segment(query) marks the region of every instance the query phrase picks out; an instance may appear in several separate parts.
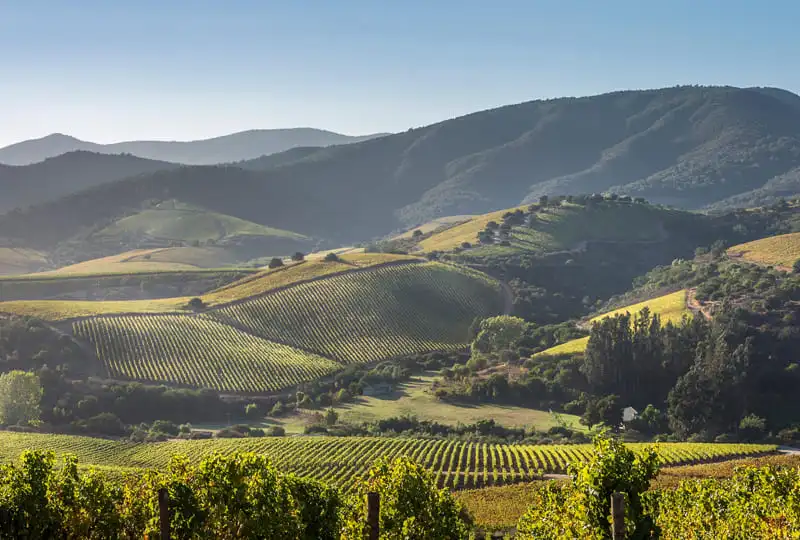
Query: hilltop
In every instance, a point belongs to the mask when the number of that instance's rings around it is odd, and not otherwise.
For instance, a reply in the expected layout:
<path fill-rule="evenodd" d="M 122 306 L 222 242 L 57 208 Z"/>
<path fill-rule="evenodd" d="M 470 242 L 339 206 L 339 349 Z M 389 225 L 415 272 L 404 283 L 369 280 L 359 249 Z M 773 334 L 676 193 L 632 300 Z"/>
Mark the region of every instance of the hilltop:
<path fill-rule="evenodd" d="M 383 135 L 350 136 L 313 128 L 250 130 L 207 139 L 188 141 L 167 141 L 145 140 L 102 144 L 81 140 L 71 136 L 57 133 L 40 138 L 19 142 L 0 149 L 0 163 L 11 165 L 26 165 L 39 162 L 68 152 L 83 151 L 105 154 L 128 154 L 144 158 L 184 164 L 205 165 L 241 161 L 281 152 L 297 147 L 321 147 L 358 142 Z"/>
<path fill-rule="evenodd" d="M 156 171 L 175 169 L 177 164 L 141 158 L 130 155 L 105 155 L 87 151 L 75 151 L 60 155 L 29 166 L 10 166 L 0 164 L 0 214 L 18 207 L 23 207 L 59 198 L 68 194 L 109 182 Z"/>
<path fill-rule="evenodd" d="M 79 229 L 116 216 L 146 200 L 169 197 L 263 225 L 348 244 L 402 230 L 448 215 L 478 214 L 538 201 L 539 196 L 613 192 L 694 210 L 737 198 L 735 205 L 750 205 L 750 193 L 785 181 L 800 165 L 800 109 L 785 95 L 768 90 L 725 87 L 678 87 L 654 90 L 618 92 L 596 96 L 533 101 L 480 112 L 400 133 L 352 144 L 300 150 L 251 166 L 185 167 L 94 187 L 12 217 L 0 217 L 0 228 L 31 244 L 53 243 L 68 237 Z M 791 185 L 773 194 L 790 195 L 796 193 Z"/>

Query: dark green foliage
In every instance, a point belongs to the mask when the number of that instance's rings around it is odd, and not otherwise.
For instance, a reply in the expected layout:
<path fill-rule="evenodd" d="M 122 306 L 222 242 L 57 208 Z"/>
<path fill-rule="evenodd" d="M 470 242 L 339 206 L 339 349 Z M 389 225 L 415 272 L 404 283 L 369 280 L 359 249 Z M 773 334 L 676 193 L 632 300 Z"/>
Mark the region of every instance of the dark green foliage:
<path fill-rule="evenodd" d="M 327 262 L 335 262 L 341 260 L 335 252 L 331 252 L 327 254 L 326 254 L 323 260 Z"/>
<path fill-rule="evenodd" d="M 304 260 L 305 257 L 303 253 L 301 252 L 296 252 L 292 255 L 291 259 L 294 261 L 300 261 Z"/>
<path fill-rule="evenodd" d="M 198 297 L 193 297 L 188 303 L 188 307 L 193 310 L 198 311 L 199 311 L 205 308 L 205 304 L 202 299 Z"/>
<path fill-rule="evenodd" d="M 277 257 L 273 257 L 270 261 L 268 267 L 271 269 L 277 268 L 283 266 L 284 264 L 282 259 Z"/>

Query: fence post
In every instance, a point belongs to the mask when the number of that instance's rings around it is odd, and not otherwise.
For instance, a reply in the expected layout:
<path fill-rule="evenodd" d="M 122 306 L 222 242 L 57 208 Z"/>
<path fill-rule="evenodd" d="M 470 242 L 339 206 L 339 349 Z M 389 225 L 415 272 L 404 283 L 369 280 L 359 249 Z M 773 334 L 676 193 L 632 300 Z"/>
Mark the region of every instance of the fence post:
<path fill-rule="evenodd" d="M 367 540 L 378 540 L 380 532 L 379 518 L 380 514 L 380 497 L 378 493 L 374 492 L 369 492 L 367 495 Z"/>
<path fill-rule="evenodd" d="M 170 540 L 170 527 L 169 504 L 169 496 L 166 488 L 160 488 L 158 492 L 159 517 L 160 529 L 160 540 Z"/>
<path fill-rule="evenodd" d="M 625 503 L 624 494 L 620 493 L 613 493 L 611 496 L 611 510 L 612 522 L 611 526 L 612 530 L 612 540 L 625 540 Z"/>

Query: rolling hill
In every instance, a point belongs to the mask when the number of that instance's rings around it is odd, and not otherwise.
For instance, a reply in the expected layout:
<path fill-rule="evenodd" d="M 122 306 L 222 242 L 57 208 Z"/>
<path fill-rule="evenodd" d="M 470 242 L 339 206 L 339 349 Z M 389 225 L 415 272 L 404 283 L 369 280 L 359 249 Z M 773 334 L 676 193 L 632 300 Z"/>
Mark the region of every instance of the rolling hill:
<path fill-rule="evenodd" d="M 74 151 L 28 166 L 10 166 L 0 164 L 0 214 L 18 207 L 23 207 L 59 198 L 65 195 L 105 183 L 146 173 L 177 168 L 177 164 L 146 159 L 128 155 L 106 155 L 84 151 Z"/>
<path fill-rule="evenodd" d="M 765 238 L 728 248 L 728 257 L 740 258 L 746 261 L 775 266 L 785 270 L 791 270 L 794 263 L 800 259 L 800 233 L 792 233 Z"/>
<path fill-rule="evenodd" d="M 45 254 L 34 250 L 8 247 L 0 247 L 0 275 L 11 275 L 24 274 L 37 271 L 42 268 L 47 266 L 48 262 Z"/>
<path fill-rule="evenodd" d="M 66 153 L 80 150 L 105 154 L 128 154 L 153 160 L 161 160 L 175 163 L 200 165 L 232 162 L 257 158 L 261 156 L 282 152 L 297 147 L 322 147 L 356 142 L 384 135 L 350 136 L 313 128 L 296 128 L 292 129 L 250 130 L 208 139 L 189 141 L 130 141 L 107 144 L 101 144 L 85 141 L 67 135 L 55 133 L 39 139 L 23 141 L 0 149 L 0 163 L 12 165 L 27 165 Z"/>
<path fill-rule="evenodd" d="M 593 317 L 588 321 L 588 325 L 606 318 L 629 313 L 633 316 L 646 307 L 651 313 L 658 314 L 661 318 L 663 323 L 671 322 L 675 324 L 679 323 L 683 317 L 692 313 L 687 306 L 687 294 L 684 289 L 673 293 L 627 306 Z M 579 353 L 584 351 L 589 338 L 585 337 L 566 342 L 541 352 L 536 355 L 559 355 Z"/>
<path fill-rule="evenodd" d="M 108 377 L 156 383 L 164 383 L 242 393 L 276 391 L 330 374 L 352 363 L 365 363 L 416 352 L 443 350 L 465 346 L 468 328 L 474 318 L 500 313 L 504 306 L 503 293 L 498 283 L 483 274 L 461 267 L 404 256 L 376 254 L 356 254 L 342 257 L 341 261 L 306 261 L 256 274 L 203 296 L 204 308 L 194 311 L 188 308 L 190 297 L 135 301 L 22 301 L 0 302 L 0 312 L 37 316 L 63 325 L 91 346 Z"/>
<path fill-rule="evenodd" d="M 542 195 L 575 194 L 611 191 L 686 208 L 700 208 L 739 196 L 736 205 L 749 205 L 748 193 L 778 181 L 800 166 L 800 111 L 787 96 L 771 90 L 724 87 L 679 87 L 654 90 L 616 92 L 597 96 L 534 101 L 476 113 L 405 132 L 352 144 L 298 151 L 272 162 L 265 170 L 257 166 L 184 167 L 92 188 L 12 217 L 0 217 L 0 229 L 34 247 L 60 242 L 85 228 L 124 213 L 150 199 L 173 198 L 217 212 L 271 227 L 327 239 L 344 245 L 406 229 L 448 215 L 478 214 L 535 201 Z"/>

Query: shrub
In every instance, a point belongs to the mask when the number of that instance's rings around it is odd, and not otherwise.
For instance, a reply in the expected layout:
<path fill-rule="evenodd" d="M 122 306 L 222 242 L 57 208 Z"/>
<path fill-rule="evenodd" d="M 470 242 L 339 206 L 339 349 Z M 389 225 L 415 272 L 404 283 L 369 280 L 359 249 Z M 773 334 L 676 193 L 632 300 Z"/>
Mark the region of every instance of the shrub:
<path fill-rule="evenodd" d="M 195 297 L 190 300 L 187 305 L 191 309 L 196 311 L 201 310 L 205 308 L 205 304 L 201 298 L 197 297 Z"/>
<path fill-rule="evenodd" d="M 276 437 L 285 436 L 285 430 L 286 429 L 281 426 L 270 426 L 266 431 L 266 435 Z"/>
<path fill-rule="evenodd" d="M 179 427 L 174 423 L 169 421 L 161 420 L 155 420 L 151 426 L 150 431 L 155 432 L 159 432 L 164 433 L 170 435 L 177 436 L 179 432 Z"/>
<path fill-rule="evenodd" d="M 295 252 L 291 257 L 291 260 L 297 262 L 302 261 L 305 259 L 305 255 L 301 252 L 297 251 L 299 252 Z"/>
<path fill-rule="evenodd" d="M 363 538 L 366 512 L 366 492 L 373 491 L 380 495 L 380 523 L 381 537 L 389 539 L 411 538 L 423 540 L 468 538 L 469 525 L 461 506 L 447 489 L 437 489 L 433 475 L 408 457 L 404 456 L 390 461 L 383 457 L 370 469 L 368 478 L 360 483 L 357 490 L 359 496 L 358 501 L 353 507 L 344 527 L 342 538 L 352 540 Z"/>
<path fill-rule="evenodd" d="M 126 435 L 126 427 L 118 417 L 112 413 L 101 413 L 88 419 L 78 421 L 74 424 L 77 428 L 88 433 L 117 436 Z"/>
<path fill-rule="evenodd" d="M 326 254 L 323 260 L 326 262 L 335 262 L 340 261 L 340 260 L 339 256 L 335 253 L 333 252 L 329 252 L 331 253 Z"/>
<path fill-rule="evenodd" d="M 282 267 L 284 264 L 282 259 L 277 257 L 273 257 L 270 261 L 268 267 L 271 269 Z"/>

